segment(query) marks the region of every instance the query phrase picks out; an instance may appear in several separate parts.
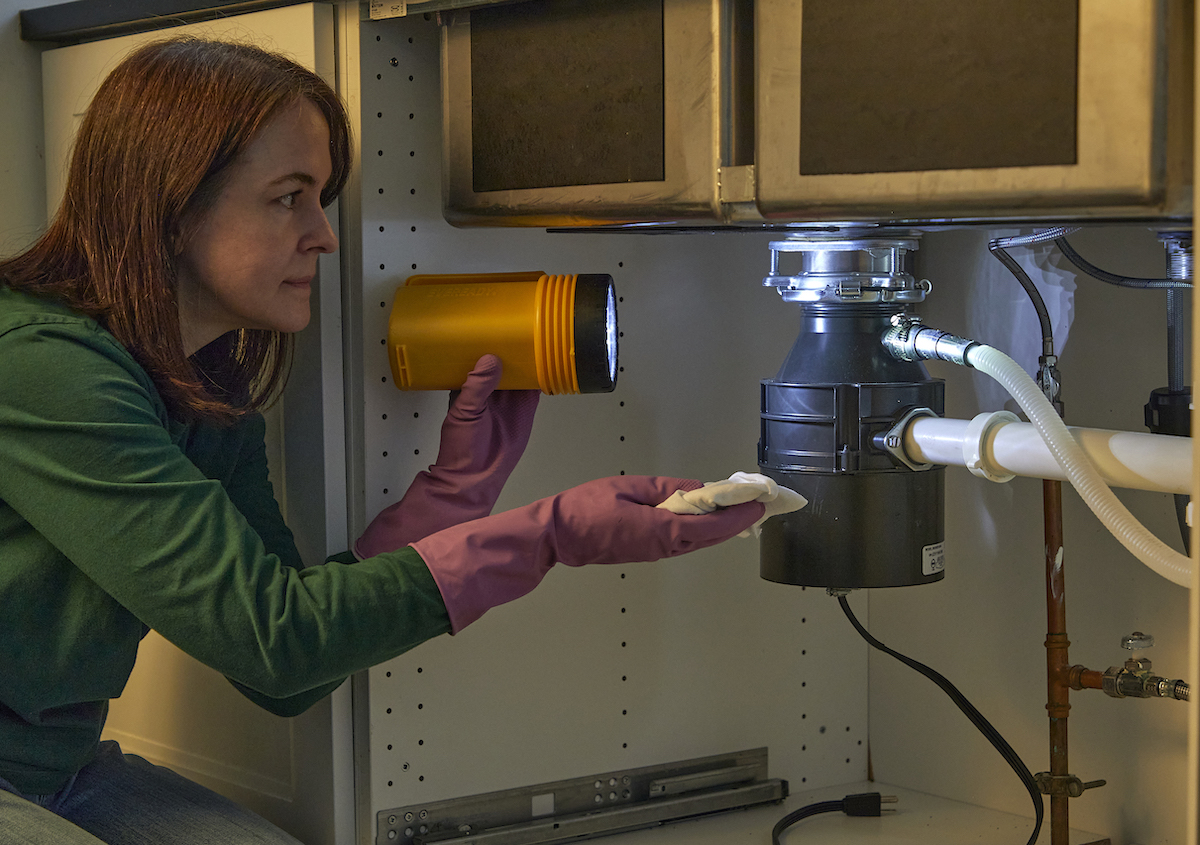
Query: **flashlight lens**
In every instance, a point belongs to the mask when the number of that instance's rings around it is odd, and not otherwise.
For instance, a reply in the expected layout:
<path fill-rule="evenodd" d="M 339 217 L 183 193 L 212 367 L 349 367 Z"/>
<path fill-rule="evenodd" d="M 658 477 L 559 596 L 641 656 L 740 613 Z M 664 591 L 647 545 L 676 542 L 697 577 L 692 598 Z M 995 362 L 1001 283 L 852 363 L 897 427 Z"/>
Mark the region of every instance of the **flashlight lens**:
<path fill-rule="evenodd" d="M 580 393 L 611 392 L 615 387 L 618 368 L 618 325 L 615 293 L 612 277 L 599 274 L 579 274 L 576 283 L 574 317 L 575 368 Z"/>
<path fill-rule="evenodd" d="M 608 359 L 609 377 L 610 382 L 615 385 L 616 380 L 618 356 L 617 348 L 617 317 L 615 297 L 613 287 L 609 284 L 607 292 L 606 325 L 607 355 Z"/>

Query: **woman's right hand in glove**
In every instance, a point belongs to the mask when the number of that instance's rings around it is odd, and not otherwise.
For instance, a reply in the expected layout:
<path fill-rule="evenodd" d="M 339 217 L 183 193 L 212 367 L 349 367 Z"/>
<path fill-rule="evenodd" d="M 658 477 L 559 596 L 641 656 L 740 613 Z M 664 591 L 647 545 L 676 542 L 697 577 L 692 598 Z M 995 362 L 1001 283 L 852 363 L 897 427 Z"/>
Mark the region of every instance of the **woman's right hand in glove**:
<path fill-rule="evenodd" d="M 592 564 L 655 561 L 714 545 L 743 532 L 764 515 L 764 505 L 752 501 L 706 514 L 677 514 L 655 507 L 677 491 L 702 487 L 699 481 L 640 476 L 620 476 L 595 480 L 523 507 L 451 527 L 412 543 L 437 582 L 455 633 L 480 617 L 486 610 L 532 591 L 556 561 L 572 566 Z"/>

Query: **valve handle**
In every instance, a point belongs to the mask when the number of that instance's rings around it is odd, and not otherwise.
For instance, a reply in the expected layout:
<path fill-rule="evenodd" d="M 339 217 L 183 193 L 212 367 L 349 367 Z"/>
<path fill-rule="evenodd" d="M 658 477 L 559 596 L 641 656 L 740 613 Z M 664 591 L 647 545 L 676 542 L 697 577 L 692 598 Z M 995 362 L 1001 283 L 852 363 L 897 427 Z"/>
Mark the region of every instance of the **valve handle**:
<path fill-rule="evenodd" d="M 1121 643 L 1121 647 L 1128 650 L 1139 650 L 1149 648 L 1154 645 L 1154 636 L 1136 631 L 1122 638 Z"/>

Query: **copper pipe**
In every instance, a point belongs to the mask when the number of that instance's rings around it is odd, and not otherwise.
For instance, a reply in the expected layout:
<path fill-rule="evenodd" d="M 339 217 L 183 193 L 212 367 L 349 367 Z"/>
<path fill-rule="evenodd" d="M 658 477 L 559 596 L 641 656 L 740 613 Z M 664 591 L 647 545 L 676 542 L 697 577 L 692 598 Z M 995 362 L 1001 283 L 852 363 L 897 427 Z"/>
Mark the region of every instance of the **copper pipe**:
<path fill-rule="evenodd" d="M 1103 689 L 1104 673 L 1096 670 L 1090 670 L 1081 665 L 1070 666 L 1069 675 L 1069 685 L 1071 689 L 1079 690 L 1088 689 Z"/>
<path fill-rule="evenodd" d="M 1049 720 L 1050 758 L 1050 776 L 1065 777 L 1069 775 L 1068 752 L 1069 679 L 1068 642 L 1066 628 L 1065 583 L 1063 552 L 1062 482 L 1053 480 L 1043 480 L 1047 615 L 1047 708 Z M 1050 798 L 1050 821 L 1051 845 L 1069 845 L 1069 796 L 1053 792 Z"/>

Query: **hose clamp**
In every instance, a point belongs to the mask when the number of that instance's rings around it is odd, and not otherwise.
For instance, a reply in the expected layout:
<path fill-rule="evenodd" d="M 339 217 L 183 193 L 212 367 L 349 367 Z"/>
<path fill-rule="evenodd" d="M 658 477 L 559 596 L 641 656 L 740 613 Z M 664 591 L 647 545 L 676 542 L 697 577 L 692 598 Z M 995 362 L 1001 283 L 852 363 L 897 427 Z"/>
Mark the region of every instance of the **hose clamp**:
<path fill-rule="evenodd" d="M 1012 422 L 1020 422 L 1019 418 L 1012 412 L 1002 410 L 977 415 L 970 422 L 963 437 L 962 449 L 965 467 L 974 475 L 999 483 L 1011 481 L 1016 475 L 995 472 L 991 469 L 986 458 L 989 441 L 995 429 Z"/>

